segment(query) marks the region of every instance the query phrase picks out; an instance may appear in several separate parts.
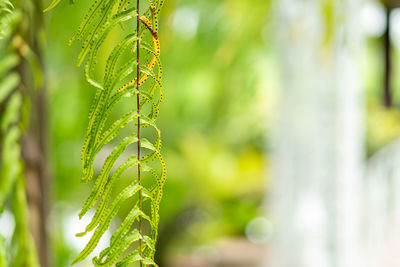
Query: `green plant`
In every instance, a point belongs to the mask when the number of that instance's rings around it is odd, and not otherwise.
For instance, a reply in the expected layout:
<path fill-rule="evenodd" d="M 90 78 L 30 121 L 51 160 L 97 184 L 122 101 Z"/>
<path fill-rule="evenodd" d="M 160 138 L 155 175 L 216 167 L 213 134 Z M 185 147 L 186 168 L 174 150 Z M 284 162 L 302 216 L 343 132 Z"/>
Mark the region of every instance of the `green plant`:
<path fill-rule="evenodd" d="M 32 239 L 28 229 L 28 211 L 25 188 L 24 163 L 21 154 L 21 147 L 20 142 L 23 130 L 26 126 L 23 119 L 23 109 L 27 107 L 24 101 L 25 97 L 21 89 L 21 78 L 16 69 L 20 63 L 21 59 L 24 55 L 20 50 L 27 51 L 27 47 L 18 36 L 18 34 L 12 34 L 16 29 L 21 16 L 19 10 L 14 10 L 13 6 L 8 0 L 0 1 L 0 34 L 2 38 L 0 42 L 0 143 L 0 211 L 1 214 L 6 208 L 10 209 L 14 217 L 15 225 L 12 239 L 9 243 L 0 235 L 0 266 L 12 266 L 21 267 L 23 266 L 34 267 L 39 265 Z"/>
<path fill-rule="evenodd" d="M 9 21 L 16 15 L 13 15 L 13 8 L 14 8 L 11 2 L 7 0 L 3 0 L 1 1 L 0 2 L 0 38 L 3 38 L 9 35 L 11 21 Z"/>
<path fill-rule="evenodd" d="M 134 6 L 129 0 L 109 0 L 105 1 L 94 1 L 84 18 L 75 36 L 71 39 L 71 43 L 77 40 L 82 41 L 82 48 L 78 58 L 78 66 L 84 62 L 86 81 L 98 89 L 90 109 L 87 133 L 81 156 L 84 177 L 82 179 L 85 183 L 94 179 L 94 187 L 78 216 L 83 216 L 98 203 L 96 211 L 90 223 L 79 237 L 94 230 L 93 235 L 86 246 L 72 263 L 79 262 L 87 257 L 97 245 L 100 239 L 110 226 L 112 220 L 119 212 L 124 202 L 135 203 L 130 205 L 129 211 L 123 221 L 112 235 L 109 246 L 93 259 L 94 266 L 125 266 L 134 262 L 139 262 L 140 266 L 147 265 L 158 266 L 154 261 L 155 247 L 159 217 L 158 212 L 166 175 L 165 163 L 161 154 L 161 134 L 155 122 L 159 112 L 159 105 L 162 100 L 162 86 L 161 82 L 162 70 L 160 59 L 160 46 L 158 36 L 158 17 L 165 0 L 150 0 L 142 3 L 138 0 Z M 113 198 L 112 193 L 116 183 L 123 173 L 133 166 L 137 166 L 137 178 Z M 93 165 L 95 158 L 107 144 L 115 147 L 105 160 L 100 173 L 95 173 Z M 123 115 L 119 115 L 117 120 L 112 120 L 112 113 L 123 100 L 133 98 L 136 103 L 136 108 L 131 108 Z M 116 162 L 132 144 L 137 144 L 135 154 L 131 155 L 113 171 Z M 122 30 L 122 37 L 114 43 L 111 52 L 105 52 L 105 43 L 115 41 L 115 37 L 109 40 L 111 35 L 115 36 L 118 29 Z M 61 0 L 54 0 L 46 11 L 56 6 Z M 105 66 L 99 63 L 107 54 Z M 149 138 L 144 138 L 142 132 L 146 132 Z M 145 128 L 154 130 L 152 134 Z M 130 22 L 134 22 L 133 28 Z"/>

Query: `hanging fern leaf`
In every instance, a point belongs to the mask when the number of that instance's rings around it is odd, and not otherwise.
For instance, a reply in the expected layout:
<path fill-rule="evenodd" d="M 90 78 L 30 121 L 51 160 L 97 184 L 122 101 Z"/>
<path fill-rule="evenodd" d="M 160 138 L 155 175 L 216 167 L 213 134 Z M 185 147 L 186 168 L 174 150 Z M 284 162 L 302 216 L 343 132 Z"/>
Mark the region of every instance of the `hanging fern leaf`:
<path fill-rule="evenodd" d="M 124 203 L 132 203 L 130 210 L 112 236 L 108 247 L 92 260 L 95 266 L 126 266 L 131 263 L 138 262 L 142 265 L 155 266 L 154 257 L 159 217 L 158 212 L 166 176 L 166 168 L 161 152 L 161 134 L 155 122 L 159 112 L 159 105 L 162 100 L 162 68 L 160 58 L 160 44 L 158 36 L 158 19 L 164 0 L 139 0 L 134 4 L 127 0 L 93 1 L 71 42 L 80 41 L 82 45 L 77 64 L 84 64 L 85 76 L 88 83 L 95 87 L 97 91 L 90 109 L 88 127 L 81 155 L 83 174 L 82 181 L 87 182 L 94 180 L 93 188 L 79 214 L 80 218 L 96 206 L 96 212 L 84 231 L 76 236 L 82 236 L 94 230 L 91 240 L 72 263 L 84 260 L 93 251 L 115 217 L 120 213 L 121 207 Z M 137 177 L 132 179 L 132 183 L 120 192 L 115 192 L 115 185 L 124 173 L 131 167 L 137 167 Z M 108 54 L 104 68 L 98 61 L 105 56 L 103 46 L 107 39 L 116 29 L 124 32 Z M 123 99 L 132 99 L 136 106 L 113 122 L 111 114 Z M 115 147 L 105 160 L 99 174 L 94 169 L 94 162 L 99 153 L 106 145 Z M 130 146 L 136 146 L 136 152 L 117 166 L 123 154 L 130 151 Z M 154 131 L 152 142 L 142 136 L 145 127 Z M 58 4 L 61 0 L 54 0 L 45 11 L 50 10 Z M 126 136 L 125 132 L 133 127 L 134 131 Z M 96 75 L 100 72 L 104 74 L 100 80 Z"/>

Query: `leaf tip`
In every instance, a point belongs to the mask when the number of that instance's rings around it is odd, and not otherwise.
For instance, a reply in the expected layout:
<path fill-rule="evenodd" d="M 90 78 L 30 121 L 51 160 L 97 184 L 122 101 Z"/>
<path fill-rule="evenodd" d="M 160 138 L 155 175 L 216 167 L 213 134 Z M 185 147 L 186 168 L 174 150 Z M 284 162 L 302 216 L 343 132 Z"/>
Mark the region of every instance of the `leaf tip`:
<path fill-rule="evenodd" d="M 84 231 L 86 232 L 81 232 L 76 234 L 75 236 L 78 237 L 82 237 L 88 232 Z"/>

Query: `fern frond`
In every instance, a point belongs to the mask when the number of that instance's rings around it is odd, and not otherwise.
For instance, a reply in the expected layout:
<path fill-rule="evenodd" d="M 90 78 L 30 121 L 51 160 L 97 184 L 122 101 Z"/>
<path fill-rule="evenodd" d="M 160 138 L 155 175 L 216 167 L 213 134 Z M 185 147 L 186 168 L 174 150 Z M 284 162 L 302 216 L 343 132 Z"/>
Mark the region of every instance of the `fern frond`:
<path fill-rule="evenodd" d="M 95 0 L 91 5 L 74 36 L 70 39 L 70 44 L 80 40 L 82 48 L 78 56 L 77 65 L 84 64 L 85 79 L 97 90 L 89 114 L 87 131 L 81 154 L 83 174 L 82 181 L 87 182 L 94 180 L 92 189 L 79 214 L 80 218 L 97 205 L 95 214 L 83 232 L 76 235 L 82 236 L 93 230 L 94 232 L 89 242 L 72 263 L 78 262 L 88 257 L 110 225 L 112 220 L 120 213 L 121 207 L 126 202 L 133 203 L 123 221 L 112 235 L 109 246 L 93 259 L 94 266 L 126 266 L 134 261 L 149 266 L 158 266 L 154 261 L 155 246 L 157 238 L 159 217 L 158 212 L 166 176 L 166 168 L 161 152 L 161 134 L 155 122 L 159 112 L 159 106 L 162 100 L 162 67 L 160 57 L 160 44 L 158 36 L 158 17 L 164 2 L 163 0 L 143 0 L 140 8 L 129 0 L 111 0 L 101 1 Z M 114 192 L 118 181 L 125 172 L 131 167 L 137 167 L 138 175 L 131 183 L 120 192 Z M 111 114 L 124 98 L 135 100 L 137 107 L 129 110 L 113 122 Z M 118 24 L 124 35 L 117 40 L 109 53 L 105 54 L 103 46 Z M 114 147 L 105 160 L 99 174 L 94 171 L 94 161 L 106 145 Z M 117 165 L 124 153 L 131 152 L 130 148 L 134 143 L 137 147 L 137 154 L 133 154 Z M 140 134 L 143 128 L 153 129 L 152 138 L 145 138 Z M 46 11 L 57 5 L 61 0 L 54 0 Z M 99 59 L 106 57 L 105 67 L 99 63 Z M 137 130 L 128 134 L 124 134 L 129 127 Z M 143 230 L 142 223 L 146 223 L 148 231 Z M 128 32 L 135 24 L 136 30 Z M 103 74 L 102 78 L 97 77 L 99 73 Z M 138 10 L 145 10 L 141 15 Z M 133 251 L 127 251 L 134 247 Z"/>
<path fill-rule="evenodd" d="M 9 208 L 14 216 L 15 226 L 12 239 L 10 243 L 11 249 L 5 244 L 4 239 L 0 236 L 0 266 L 17 266 L 38 267 L 39 265 L 32 239 L 28 229 L 27 216 L 28 209 L 27 204 L 24 180 L 24 165 L 22 160 L 20 140 L 22 135 L 21 124 L 21 110 L 23 106 L 24 98 L 22 91 L 20 89 L 20 77 L 14 70 L 20 62 L 20 58 L 16 54 L 9 46 L 12 37 L 11 34 L 15 29 L 16 24 L 19 20 L 19 12 L 13 8 L 9 1 L 5 0 L 0 0 L 0 111 L 0 214 L 5 208 L 6 200 L 11 200 L 12 205 Z"/>
<path fill-rule="evenodd" d="M 1 149 L 0 164 L 0 214 L 3 210 L 5 201 L 9 196 L 14 187 L 21 169 L 20 160 L 20 146 L 19 141 L 21 134 L 18 123 L 19 123 L 20 110 L 22 103 L 22 97 L 20 93 L 16 91 L 20 79 L 17 73 L 10 71 L 17 65 L 19 61 L 18 57 L 11 53 L 5 53 L 8 40 L 8 36 L 4 35 L 5 39 L 1 40 L 0 45 L 2 59 L 0 61 L 0 145 Z M 4 33 L 4 28 L 10 28 L 10 16 L 14 16 L 11 10 L 13 7 L 9 1 L 5 0 L 0 0 L 0 21 L 2 24 L 1 32 Z"/>

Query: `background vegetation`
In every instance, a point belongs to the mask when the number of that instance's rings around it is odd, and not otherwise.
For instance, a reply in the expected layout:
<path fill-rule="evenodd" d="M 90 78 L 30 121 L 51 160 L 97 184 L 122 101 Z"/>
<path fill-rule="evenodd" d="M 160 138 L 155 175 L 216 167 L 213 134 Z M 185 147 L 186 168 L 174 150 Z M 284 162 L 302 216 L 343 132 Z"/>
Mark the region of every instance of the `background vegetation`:
<path fill-rule="evenodd" d="M 274 115 L 277 94 L 280 90 L 276 42 L 273 38 L 278 21 L 274 20 L 273 0 L 201 0 L 167 0 L 160 18 L 160 36 L 164 69 L 165 100 L 161 105 L 161 112 L 158 121 L 163 133 L 164 154 L 168 169 L 168 178 L 160 211 L 160 230 L 157 257 L 162 267 L 181 257 L 214 257 L 217 244 L 222 240 L 251 240 L 250 225 L 258 218 L 265 216 L 265 191 L 268 187 L 270 145 L 267 140 L 270 133 L 271 119 Z M 45 54 L 48 113 L 48 153 L 50 204 L 49 230 L 51 255 L 54 266 L 68 266 L 83 244 L 73 235 L 85 227 L 77 219 L 77 214 L 90 189 L 80 183 L 81 171 L 80 152 L 87 126 L 87 115 L 95 92 L 86 82 L 81 71 L 74 64 L 80 48 L 78 44 L 68 47 L 68 41 L 75 31 L 89 3 L 82 1 L 77 5 L 71 5 L 64 0 L 59 7 L 46 15 Z M 400 99 L 398 92 L 394 94 L 394 107 L 387 109 L 381 104 L 382 74 L 382 50 L 381 35 L 369 36 L 365 56 L 369 63 L 365 69 L 367 128 L 366 154 L 370 156 L 399 136 L 400 120 L 398 108 Z M 400 80 L 396 75 L 393 87 L 398 87 Z M 394 59 L 400 56 L 396 47 Z"/>

